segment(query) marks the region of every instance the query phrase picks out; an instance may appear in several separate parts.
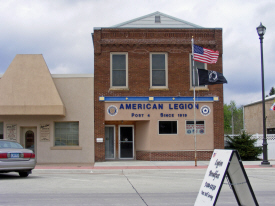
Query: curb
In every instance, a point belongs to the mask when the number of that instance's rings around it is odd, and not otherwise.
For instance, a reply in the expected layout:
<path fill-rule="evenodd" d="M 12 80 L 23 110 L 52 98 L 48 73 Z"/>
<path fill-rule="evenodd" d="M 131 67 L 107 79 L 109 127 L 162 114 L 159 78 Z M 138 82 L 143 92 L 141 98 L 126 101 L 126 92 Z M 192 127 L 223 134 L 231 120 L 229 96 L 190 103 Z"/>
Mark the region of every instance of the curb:
<path fill-rule="evenodd" d="M 165 170 L 182 169 L 207 169 L 208 166 L 207 165 L 201 166 L 56 166 L 38 165 L 33 169 L 38 170 L 162 170 L 167 169 Z M 275 167 L 269 166 L 271 167 L 264 167 L 260 165 L 244 165 L 244 168 L 247 169 L 275 169 Z"/>

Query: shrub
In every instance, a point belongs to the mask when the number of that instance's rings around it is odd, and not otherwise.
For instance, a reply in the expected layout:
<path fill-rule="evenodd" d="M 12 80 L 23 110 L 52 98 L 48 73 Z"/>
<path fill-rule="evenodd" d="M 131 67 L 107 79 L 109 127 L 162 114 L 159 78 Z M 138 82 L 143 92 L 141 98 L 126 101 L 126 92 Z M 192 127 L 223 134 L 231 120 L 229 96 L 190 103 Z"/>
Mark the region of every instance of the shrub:
<path fill-rule="evenodd" d="M 228 146 L 224 147 L 227 149 L 233 149 L 238 150 L 242 160 L 255 160 L 259 159 L 256 157 L 261 154 L 263 150 L 261 146 L 260 147 L 256 147 L 255 145 L 256 139 L 251 139 L 251 136 L 253 135 L 248 135 L 247 133 L 243 132 L 238 136 L 233 137 L 227 136 L 227 140 L 226 142 Z"/>

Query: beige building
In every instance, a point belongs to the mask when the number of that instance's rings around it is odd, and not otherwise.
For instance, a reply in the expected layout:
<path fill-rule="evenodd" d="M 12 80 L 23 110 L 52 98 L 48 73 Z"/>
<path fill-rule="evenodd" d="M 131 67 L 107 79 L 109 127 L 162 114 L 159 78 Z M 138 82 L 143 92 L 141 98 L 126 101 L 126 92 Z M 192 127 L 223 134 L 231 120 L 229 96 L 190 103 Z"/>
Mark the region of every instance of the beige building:
<path fill-rule="evenodd" d="M 158 160 L 179 160 L 184 157 L 185 159 L 192 160 L 192 151 L 194 148 L 193 120 L 191 115 L 194 115 L 193 103 L 191 101 L 186 103 L 180 102 L 179 98 L 174 98 L 174 102 L 171 97 L 161 97 L 162 101 L 154 100 L 148 102 L 142 101 L 143 97 L 130 97 L 125 101 L 113 98 L 104 97 L 105 107 L 105 137 L 106 159 L 114 159 L 118 156 L 122 159 L 130 159 L 135 156 L 135 151 L 131 148 L 135 148 L 138 158 L 145 160 L 151 159 Z M 197 146 L 200 150 L 201 154 L 203 149 L 205 153 L 199 157 L 207 157 L 207 152 L 211 151 L 214 147 L 214 137 L 213 113 L 209 112 L 206 116 L 201 112 L 201 108 L 209 108 L 209 111 L 213 111 L 213 104 L 209 97 L 209 102 L 201 102 L 197 103 L 197 110 L 196 114 L 197 118 Z M 120 146 L 117 151 L 114 148 L 116 141 L 115 136 L 119 136 L 118 142 Z M 171 151 L 177 156 L 171 158 Z M 147 151 L 153 151 L 149 155 Z M 184 150 L 185 154 L 181 151 Z"/>
<path fill-rule="evenodd" d="M 255 133 L 262 134 L 263 132 L 263 121 L 262 104 L 262 100 L 261 100 L 245 105 L 244 106 L 244 127 L 247 133 L 250 134 L 257 134 Z M 265 101 L 265 105 L 266 123 L 267 134 L 275 134 L 275 111 L 270 109 L 273 103 L 274 103 L 275 95 L 273 95 L 269 97 L 266 97 Z"/>
<path fill-rule="evenodd" d="M 38 163 L 94 163 L 94 99 L 93 95 L 94 85 L 94 79 L 92 74 L 51 75 L 44 59 L 42 55 L 28 55 L 17 55 L 1 78 L 0 83 L 0 138 L 14 140 L 20 142 L 25 148 L 29 148 L 35 150 L 36 158 Z"/>

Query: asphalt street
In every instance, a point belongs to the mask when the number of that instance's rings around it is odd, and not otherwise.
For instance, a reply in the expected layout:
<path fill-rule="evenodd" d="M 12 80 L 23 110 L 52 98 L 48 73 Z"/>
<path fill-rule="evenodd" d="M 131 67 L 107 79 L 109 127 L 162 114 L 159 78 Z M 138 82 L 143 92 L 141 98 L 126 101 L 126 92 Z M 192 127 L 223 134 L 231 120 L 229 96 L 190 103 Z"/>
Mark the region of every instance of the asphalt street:
<path fill-rule="evenodd" d="M 181 206 L 194 205 L 197 195 L 206 171 L 205 166 L 204 168 L 188 169 L 110 169 L 79 169 L 75 168 L 67 169 L 35 169 L 29 177 L 25 178 L 20 178 L 17 173 L 0 174 L 0 206 L 12 206 L 25 205 L 32 206 L 37 205 L 42 206 L 51 205 L 64 205 L 68 206 L 75 205 L 90 205 L 101 206 L 105 205 L 120 206 Z M 268 168 L 247 168 L 246 171 L 259 204 L 260 205 L 268 206 L 275 205 L 275 167 Z M 238 205 L 232 191 L 228 184 L 223 184 L 221 192 L 216 205 L 229 206 Z"/>

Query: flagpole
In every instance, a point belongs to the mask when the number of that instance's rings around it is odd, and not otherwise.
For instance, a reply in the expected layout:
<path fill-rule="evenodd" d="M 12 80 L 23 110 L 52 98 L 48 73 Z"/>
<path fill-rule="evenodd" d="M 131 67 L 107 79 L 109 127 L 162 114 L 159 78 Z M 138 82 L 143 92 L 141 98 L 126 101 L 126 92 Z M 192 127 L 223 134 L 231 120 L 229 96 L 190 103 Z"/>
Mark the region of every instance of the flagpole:
<path fill-rule="evenodd" d="M 192 64 L 193 80 L 193 91 L 194 107 L 194 136 L 195 152 L 195 166 L 197 166 L 197 152 L 196 137 L 196 115 L 195 102 L 196 104 L 195 97 L 195 74 L 194 61 L 193 56 L 194 58 L 194 44 L 193 35 L 192 37 L 192 41 L 191 39 L 192 45 Z"/>
<path fill-rule="evenodd" d="M 191 39 L 192 45 L 192 53 L 191 60 L 193 76 L 193 92 L 194 98 L 193 96 L 194 102 L 194 132 L 195 160 L 195 166 L 197 166 L 197 144 L 196 135 L 197 131 L 196 124 L 196 94 L 195 96 L 196 85 L 195 78 L 197 73 L 198 79 L 198 86 L 201 85 L 207 85 L 220 84 L 227 83 L 227 81 L 224 76 L 220 73 L 219 72 L 201 69 L 198 72 L 198 68 L 195 68 L 194 63 L 194 59 L 203 63 L 212 64 L 216 63 L 218 59 L 219 55 L 219 52 L 204 48 L 200 46 L 196 45 L 194 45 L 194 40 L 192 35 L 192 41 Z M 205 111 L 207 116 L 210 112 L 210 110 L 208 110 L 209 111 Z M 211 73 L 211 78 L 209 74 L 209 73 Z M 196 56 L 193 55 L 196 54 Z"/>

